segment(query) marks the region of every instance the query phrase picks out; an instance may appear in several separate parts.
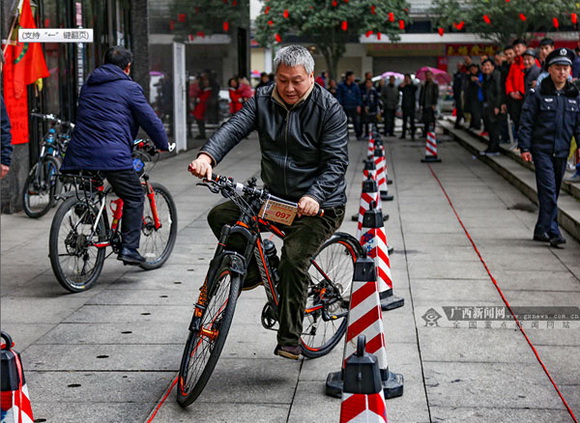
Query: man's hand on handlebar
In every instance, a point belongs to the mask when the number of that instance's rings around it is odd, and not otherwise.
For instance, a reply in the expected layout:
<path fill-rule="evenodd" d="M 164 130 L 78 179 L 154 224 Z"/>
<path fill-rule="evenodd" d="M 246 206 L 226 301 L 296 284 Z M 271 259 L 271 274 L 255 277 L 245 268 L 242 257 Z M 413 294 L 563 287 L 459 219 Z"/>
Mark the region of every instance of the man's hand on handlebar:
<path fill-rule="evenodd" d="M 211 179 L 212 171 L 212 161 L 211 157 L 207 155 L 202 153 L 194 160 L 189 164 L 188 171 L 198 178 L 204 178 Z"/>
<path fill-rule="evenodd" d="M 317 216 L 320 210 L 320 205 L 316 200 L 311 197 L 303 196 L 298 203 L 298 217 L 305 216 Z"/>

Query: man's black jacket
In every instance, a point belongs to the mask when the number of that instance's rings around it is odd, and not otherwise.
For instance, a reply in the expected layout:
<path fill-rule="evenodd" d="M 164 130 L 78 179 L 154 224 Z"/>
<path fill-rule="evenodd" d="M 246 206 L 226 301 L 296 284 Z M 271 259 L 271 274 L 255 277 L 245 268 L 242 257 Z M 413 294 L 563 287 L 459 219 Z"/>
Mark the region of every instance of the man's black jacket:
<path fill-rule="evenodd" d="M 572 137 L 580 140 L 580 94 L 577 88 L 568 81 L 562 91 L 557 91 L 551 77 L 549 76 L 542 80 L 539 89 L 531 90 L 524 103 L 518 133 L 519 146 L 522 152 L 539 151 L 551 154 L 555 157 L 563 158 L 568 156 Z"/>
<path fill-rule="evenodd" d="M 347 118 L 338 101 L 326 90 L 314 83 L 311 93 L 292 107 L 285 105 L 275 94 L 276 85 L 267 86 L 257 90 L 255 96 L 245 103 L 242 109 L 234 115 L 212 135 L 200 151 L 209 155 L 217 165 L 229 151 L 254 130 L 258 131 L 262 156 L 261 165 L 261 178 L 272 194 L 295 202 L 305 195 L 313 198 L 324 208 L 339 206 L 346 204 L 346 190 L 345 175 L 348 164 L 347 145 L 348 141 Z"/>

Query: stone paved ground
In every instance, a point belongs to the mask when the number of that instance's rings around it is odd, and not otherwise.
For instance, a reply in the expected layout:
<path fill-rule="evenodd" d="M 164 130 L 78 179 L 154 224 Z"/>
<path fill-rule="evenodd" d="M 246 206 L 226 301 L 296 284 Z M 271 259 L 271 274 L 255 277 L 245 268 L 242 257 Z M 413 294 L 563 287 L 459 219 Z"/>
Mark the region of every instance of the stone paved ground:
<path fill-rule="evenodd" d="M 493 276 L 512 306 L 580 306 L 580 251 L 577 243 L 570 239 L 565 249 L 557 250 L 530 240 L 537 211 L 529 200 L 454 142 L 443 142 L 438 146 L 443 162 L 429 166 L 420 162 L 424 149 L 422 143 L 387 139 L 388 170 L 395 184 L 388 186 L 396 199 L 383 205 L 390 218 L 386 224 L 389 243 L 396 248 L 391 260 L 396 295 L 405 297 L 405 307 L 384 314 L 390 369 L 405 376 L 404 396 L 386 401 L 390 422 L 569 422 L 573 421 L 513 320 L 488 322 L 478 315 L 455 320 L 465 312 L 504 311 L 503 303 L 489 275 Z M 36 221 L 22 214 L 1 216 L 1 328 L 11 333 L 21 351 L 36 418 L 49 422 L 146 422 L 175 377 L 186 336 L 193 303 L 216 244 L 204 220 L 208 210 L 221 199 L 198 187 L 185 170 L 195 151 L 160 162 L 151 177 L 170 188 L 179 211 L 179 231 L 176 249 L 164 268 L 147 272 L 120 265 L 111 257 L 97 285 L 89 292 L 67 295 L 54 279 L 47 256 L 48 232 L 53 212 Z M 198 401 L 184 411 L 176 405 L 174 390 L 162 405 L 153 422 L 335 422 L 339 420 L 340 401 L 324 395 L 324 382 L 328 373 L 340 370 L 343 344 L 325 358 L 292 362 L 274 356 L 275 334 L 262 328 L 259 321 L 265 293 L 256 290 L 242 294 L 226 346 L 212 379 Z M 580 415 L 580 323 L 568 320 L 551 322 L 531 319 L 522 324 L 549 371 L 576 415 Z M 240 144 L 216 170 L 242 180 L 259 173 L 258 145 L 254 135 Z M 350 142 L 348 217 L 357 211 L 365 143 Z M 432 327 L 423 318 L 431 308 L 441 316 Z M 355 234 L 355 223 L 345 220 L 342 230 Z M 480 253 L 479 259 L 451 204 Z"/>

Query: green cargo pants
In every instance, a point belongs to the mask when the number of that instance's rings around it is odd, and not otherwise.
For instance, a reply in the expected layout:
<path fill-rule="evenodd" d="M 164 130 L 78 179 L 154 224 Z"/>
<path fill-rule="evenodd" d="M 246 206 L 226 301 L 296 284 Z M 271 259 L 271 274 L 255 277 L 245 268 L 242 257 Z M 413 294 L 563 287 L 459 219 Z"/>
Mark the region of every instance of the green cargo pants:
<path fill-rule="evenodd" d="M 291 226 L 279 225 L 286 235 L 282 249 L 278 271 L 280 278 L 279 291 L 280 295 L 278 343 L 282 346 L 293 346 L 298 345 L 302 330 L 303 313 L 305 308 L 309 281 L 308 270 L 312 256 L 316 253 L 318 249 L 340 226 L 344 217 L 345 209 L 343 205 L 335 208 L 324 209 L 324 217 L 314 217 L 304 216 L 296 219 Z M 230 200 L 213 208 L 208 215 L 208 222 L 214 234 L 218 239 L 223 225 L 235 223 L 240 214 L 238 207 Z M 253 257 L 246 273 L 251 277 L 259 277 L 258 265 Z M 243 240 L 239 237 L 230 241 L 231 246 L 238 252 L 243 252 Z"/>

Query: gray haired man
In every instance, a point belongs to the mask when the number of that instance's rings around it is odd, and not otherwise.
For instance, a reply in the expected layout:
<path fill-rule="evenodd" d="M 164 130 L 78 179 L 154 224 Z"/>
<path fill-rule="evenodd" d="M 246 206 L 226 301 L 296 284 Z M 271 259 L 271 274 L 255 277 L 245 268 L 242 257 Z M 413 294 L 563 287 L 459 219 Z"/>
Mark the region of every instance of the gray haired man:
<path fill-rule="evenodd" d="M 309 280 L 308 271 L 311 258 L 322 244 L 342 223 L 346 201 L 345 188 L 345 174 L 348 163 L 347 143 L 348 139 L 347 118 L 337 100 L 326 90 L 314 83 L 314 61 L 308 50 L 301 46 L 291 45 L 279 50 L 274 61 L 276 84 L 258 89 L 251 99 L 206 142 L 190 166 L 191 173 L 198 177 L 210 177 L 213 167 L 217 166 L 227 153 L 254 130 L 258 132 L 261 150 L 261 176 L 265 185 L 273 195 L 298 203 L 299 218 L 289 226 L 284 226 L 285 237 L 279 268 L 280 290 L 278 345 L 273 353 L 286 358 L 297 359 L 301 356 L 300 336 Z M 240 213 L 236 205 L 229 201 L 212 208 L 208 216 L 210 226 L 217 238 L 224 224 L 235 223 Z M 250 289 L 261 283 L 256 261 L 249 262 L 244 289 Z M 320 209 L 324 209 L 324 217 L 317 216 Z M 240 250 L 240 244 L 231 246 Z"/>

